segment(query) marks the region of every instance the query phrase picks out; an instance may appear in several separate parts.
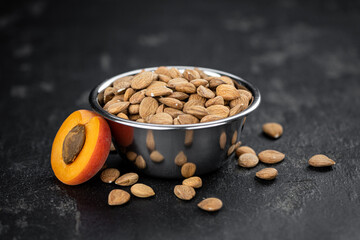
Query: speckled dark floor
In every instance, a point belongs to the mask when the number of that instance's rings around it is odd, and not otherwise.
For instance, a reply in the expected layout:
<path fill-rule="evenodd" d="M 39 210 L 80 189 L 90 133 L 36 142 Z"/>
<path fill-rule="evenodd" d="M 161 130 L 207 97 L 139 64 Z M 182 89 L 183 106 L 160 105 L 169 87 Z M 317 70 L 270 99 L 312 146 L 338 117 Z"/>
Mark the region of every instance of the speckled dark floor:
<path fill-rule="evenodd" d="M 0 109 L 1 113 L 0 142 L 0 239 L 211 239 L 360 239 L 360 169 L 359 165 L 360 99 L 360 4 L 355 1 L 319 1 L 303 2 L 290 0 L 276 1 L 177 1 L 125 1 L 40 1 L 3 2 L 0 12 Z M 280 174 L 275 181 L 268 183 L 256 180 L 254 175 L 263 165 L 247 171 L 238 167 L 234 160 L 215 173 L 203 177 L 204 185 L 191 202 L 179 201 L 172 193 L 172 187 L 179 181 L 162 180 L 141 176 L 143 182 L 152 186 L 158 194 L 152 199 L 133 199 L 125 206 L 113 208 L 107 205 L 107 193 L 116 186 L 101 183 L 97 177 L 82 185 L 74 187 L 65 186 L 54 177 L 50 165 L 50 148 L 57 130 L 68 114 L 79 108 L 90 108 L 87 99 L 90 89 L 103 80 L 118 73 L 138 68 L 159 65 L 195 65 L 224 70 L 243 77 L 260 88 L 263 100 L 259 109 L 248 118 L 243 135 L 243 142 L 258 151 L 269 148 L 274 148 L 286 153 L 286 159 L 276 166 Z M 307 159 L 315 153 L 325 153 L 338 163 L 333 167 L 322 171 L 307 167 Z M 199 210 L 195 204 L 206 196 L 217 196 L 223 200 L 224 208 L 218 213 L 210 214 Z M 284 136 L 274 142 L 261 134 L 261 125 L 269 120 L 282 123 L 285 129 Z M 120 167 L 117 155 L 110 155 L 109 160 L 112 166 Z"/>

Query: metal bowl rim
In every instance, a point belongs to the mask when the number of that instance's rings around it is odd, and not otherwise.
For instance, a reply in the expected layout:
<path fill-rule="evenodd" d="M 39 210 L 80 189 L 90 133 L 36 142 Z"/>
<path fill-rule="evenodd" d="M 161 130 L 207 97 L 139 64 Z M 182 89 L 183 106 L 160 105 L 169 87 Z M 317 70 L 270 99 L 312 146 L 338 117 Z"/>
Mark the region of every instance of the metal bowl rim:
<path fill-rule="evenodd" d="M 227 124 L 231 122 L 239 119 L 246 116 L 256 109 L 259 105 L 261 101 L 261 96 L 259 91 L 254 85 L 235 75 L 222 71 L 214 69 L 208 68 L 189 66 L 165 66 L 169 68 L 174 67 L 180 70 L 197 68 L 201 70 L 218 74 L 230 77 L 237 80 L 249 90 L 253 93 L 254 99 L 250 106 L 245 110 L 233 116 L 218 120 L 204 123 L 189 124 L 183 125 L 164 125 L 158 124 L 142 123 L 130 120 L 123 119 L 113 115 L 104 110 L 100 105 L 97 100 L 98 93 L 102 91 L 114 81 L 121 77 L 137 74 L 143 70 L 148 71 L 154 71 L 159 67 L 151 67 L 138 69 L 119 74 L 99 84 L 94 88 L 91 91 L 89 95 L 89 101 L 92 108 L 99 114 L 103 117 L 114 122 L 133 127 L 145 129 L 156 130 L 191 130 L 208 128 L 215 127 Z"/>

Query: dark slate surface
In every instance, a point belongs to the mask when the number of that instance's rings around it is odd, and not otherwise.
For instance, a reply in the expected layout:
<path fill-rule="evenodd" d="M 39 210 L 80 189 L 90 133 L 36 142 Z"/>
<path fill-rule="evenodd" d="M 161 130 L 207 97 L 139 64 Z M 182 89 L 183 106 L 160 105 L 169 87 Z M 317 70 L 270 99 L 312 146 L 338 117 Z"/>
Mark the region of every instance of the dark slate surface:
<path fill-rule="evenodd" d="M 208 1 L 204 2 L 182 1 L 125 1 L 38 1 L 10 2 L 1 3 L 0 32 L 0 109 L 1 113 L 0 144 L 0 239 L 185 239 L 360 239 L 360 169 L 359 165 L 360 99 L 360 9 L 358 1 L 297 2 L 292 0 L 274 1 Z M 80 108 L 90 108 L 86 98 L 91 88 L 110 76 L 133 69 L 160 65 L 196 65 L 224 70 L 243 77 L 260 88 L 263 98 L 260 108 L 249 117 L 243 133 L 243 142 L 258 151 L 271 148 L 286 152 L 286 159 L 276 166 L 280 174 L 274 182 L 262 182 L 254 178 L 255 172 L 265 166 L 261 164 L 252 170 L 239 169 L 233 159 L 220 170 L 203 178 L 204 186 L 191 202 L 179 201 L 172 193 L 173 186 L 180 181 L 164 180 L 141 176 L 142 182 L 152 186 L 158 194 L 152 199 L 133 199 L 125 206 L 115 208 L 107 206 L 107 193 L 116 186 L 101 183 L 98 176 L 83 185 L 72 187 L 63 185 L 54 177 L 50 165 L 50 153 L 52 141 L 61 123 L 71 112 Z M 283 123 L 285 135 L 275 142 L 261 135 L 261 125 L 269 120 Z M 325 153 L 337 162 L 333 168 L 318 170 L 307 167 L 307 159 L 315 153 Z M 195 204 L 207 196 L 217 196 L 223 200 L 224 207 L 219 213 L 209 214 L 198 209 Z M 121 167 L 117 156 L 113 154 L 109 157 L 110 166 Z"/>

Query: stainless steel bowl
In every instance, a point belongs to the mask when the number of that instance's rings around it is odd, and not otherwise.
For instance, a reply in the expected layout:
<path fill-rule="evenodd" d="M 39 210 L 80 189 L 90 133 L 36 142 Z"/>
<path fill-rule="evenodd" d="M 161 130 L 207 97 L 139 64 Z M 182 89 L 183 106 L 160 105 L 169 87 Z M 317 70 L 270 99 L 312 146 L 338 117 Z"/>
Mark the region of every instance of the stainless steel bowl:
<path fill-rule="evenodd" d="M 98 113 L 106 119 L 110 126 L 115 145 L 121 157 L 125 159 L 129 159 L 142 171 L 146 174 L 157 177 L 168 178 L 177 178 L 181 177 L 181 167 L 175 163 L 175 159 L 178 154 L 182 152 L 186 157 L 188 162 L 196 164 L 196 175 L 208 173 L 217 169 L 223 165 L 228 158 L 228 150 L 234 142 L 239 142 L 246 118 L 246 117 L 259 106 L 261 97 L 259 91 L 256 87 L 239 77 L 229 73 L 212 69 L 197 67 L 210 76 L 218 76 L 222 75 L 227 76 L 238 82 L 252 92 L 254 99 L 252 103 L 247 109 L 240 113 L 231 117 L 211 122 L 185 125 L 165 125 L 141 123 L 116 117 L 103 110 L 97 99 L 99 93 L 112 84 L 112 82 L 121 77 L 137 74 L 144 69 L 140 69 L 120 74 L 102 83 L 93 89 L 90 94 L 89 99 L 91 107 Z M 150 154 L 155 149 L 164 156 L 163 162 L 155 162 L 150 159 Z M 195 67 L 185 66 L 168 66 L 175 67 L 181 72 L 185 69 L 192 69 Z M 146 71 L 154 71 L 158 67 L 145 68 Z M 138 158 L 134 160 L 135 153 Z"/>

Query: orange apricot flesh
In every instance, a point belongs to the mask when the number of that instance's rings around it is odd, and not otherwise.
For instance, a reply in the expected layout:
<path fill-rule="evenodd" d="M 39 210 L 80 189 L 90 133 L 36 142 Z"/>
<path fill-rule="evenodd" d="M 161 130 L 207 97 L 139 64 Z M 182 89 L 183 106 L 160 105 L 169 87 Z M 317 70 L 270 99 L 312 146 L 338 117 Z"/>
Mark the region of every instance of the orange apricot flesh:
<path fill-rule="evenodd" d="M 101 168 L 104 164 L 108 156 L 111 143 L 111 132 L 108 123 L 100 115 L 88 110 L 79 110 L 72 113 L 63 123 L 57 133 L 53 142 L 51 156 L 51 165 L 55 175 L 60 181 L 68 185 L 77 185 L 87 181 L 95 175 Z M 63 158 L 63 147 L 64 141 L 69 132 L 77 125 L 85 125 L 85 141 L 80 151 L 72 162 L 67 164 Z"/>

